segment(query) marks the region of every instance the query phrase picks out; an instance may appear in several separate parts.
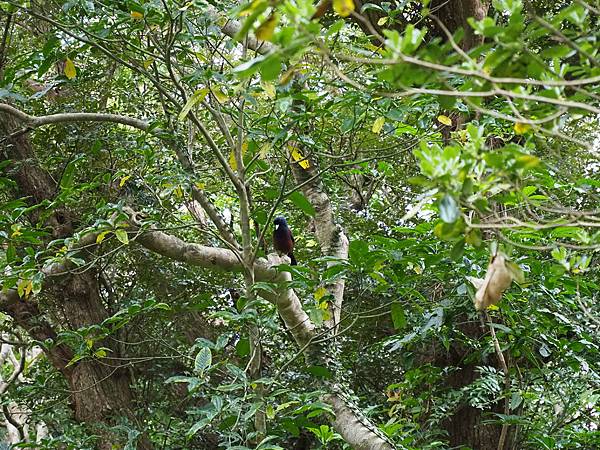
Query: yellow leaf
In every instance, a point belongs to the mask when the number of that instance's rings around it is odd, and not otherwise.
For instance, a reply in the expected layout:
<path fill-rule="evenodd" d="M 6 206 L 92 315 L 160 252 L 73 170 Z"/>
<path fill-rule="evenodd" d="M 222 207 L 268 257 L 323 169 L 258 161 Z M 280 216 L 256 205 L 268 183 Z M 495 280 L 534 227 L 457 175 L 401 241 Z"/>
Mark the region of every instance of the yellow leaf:
<path fill-rule="evenodd" d="M 455 139 L 459 140 L 461 142 L 466 142 L 467 140 L 467 130 L 458 130 L 460 131 L 456 131 L 454 135 Z"/>
<path fill-rule="evenodd" d="M 239 14 L 239 17 L 245 17 L 250 15 L 256 8 L 262 4 L 266 0 L 254 0 L 252 3 L 243 8 Z"/>
<path fill-rule="evenodd" d="M 322 315 L 324 321 L 328 321 L 331 320 L 331 314 L 329 310 L 330 309 L 325 309 L 327 310 L 323 310 Z"/>
<path fill-rule="evenodd" d="M 315 291 L 314 296 L 315 300 L 318 302 L 326 295 L 327 291 L 325 288 L 326 287 L 320 287 Z"/>
<path fill-rule="evenodd" d="M 531 155 L 522 155 L 518 157 L 517 156 L 516 160 L 521 163 L 522 163 L 525 168 L 531 168 L 536 166 L 540 164 L 540 160 L 538 157 Z"/>
<path fill-rule="evenodd" d="M 447 126 L 451 126 L 452 124 L 452 119 L 447 116 L 443 115 L 439 115 L 437 118 L 438 121 L 443 124 Z"/>
<path fill-rule="evenodd" d="M 531 125 L 524 123 L 517 122 L 516 124 L 515 122 L 514 129 L 515 133 L 519 134 L 520 135 L 524 134 L 531 129 Z"/>
<path fill-rule="evenodd" d="M 295 67 L 292 67 L 282 74 L 279 80 L 279 85 L 284 85 L 288 83 L 293 77 L 295 73 Z"/>
<path fill-rule="evenodd" d="M 70 80 L 76 77 L 76 69 L 74 64 L 72 60 L 68 58 L 67 57 L 65 66 L 64 71 L 65 76 Z"/>
<path fill-rule="evenodd" d="M 377 25 L 379 26 L 383 26 L 388 21 L 388 17 L 386 16 L 387 17 L 382 17 L 378 20 Z"/>
<path fill-rule="evenodd" d="M 104 231 L 99 234 L 98 235 L 96 239 L 96 243 L 99 244 L 103 241 L 106 236 L 106 235 L 110 233 L 110 229 L 109 231 Z"/>
<path fill-rule="evenodd" d="M 179 7 L 179 11 L 183 12 L 187 11 L 190 7 L 194 6 L 194 2 L 190 1 L 188 2 L 186 2 L 184 6 L 180 8 Z"/>
<path fill-rule="evenodd" d="M 211 91 L 214 96 L 217 100 L 218 102 L 222 104 L 228 100 L 228 96 L 223 92 L 222 88 L 218 87 L 214 87 L 216 88 L 211 88 Z"/>
<path fill-rule="evenodd" d="M 266 408 L 266 414 L 267 418 L 271 420 L 275 418 L 275 411 L 272 405 L 268 404 Z"/>
<path fill-rule="evenodd" d="M 322 301 L 324 302 L 320 302 L 319 307 L 320 309 L 324 311 L 328 310 L 329 304 L 327 301 Z"/>
<path fill-rule="evenodd" d="M 31 292 L 33 288 L 33 285 L 31 280 L 29 280 L 29 281 L 25 288 L 25 297 L 28 297 Z"/>
<path fill-rule="evenodd" d="M 154 59 L 152 58 L 146 58 L 148 59 L 144 60 L 143 65 L 144 69 L 148 69 L 152 64 L 154 61 Z"/>
<path fill-rule="evenodd" d="M 289 150 L 290 148 L 292 158 L 304 169 L 306 170 L 310 168 L 310 164 L 308 160 L 304 158 L 304 157 L 300 152 L 298 148 L 292 144 L 288 144 Z"/>
<path fill-rule="evenodd" d="M 206 186 L 206 184 L 202 182 L 196 182 L 195 185 L 195 187 L 201 190 L 204 190 Z"/>
<path fill-rule="evenodd" d="M 177 186 L 174 191 L 175 194 L 177 198 L 182 198 L 183 196 L 183 191 L 181 187 L 179 186 Z"/>
<path fill-rule="evenodd" d="M 143 13 L 142 13 L 138 11 L 131 11 L 130 14 L 132 19 L 137 20 L 142 20 L 144 16 Z"/>
<path fill-rule="evenodd" d="M 18 230 L 20 229 L 16 229 L 11 235 L 11 238 L 14 238 L 22 235 L 22 233 Z"/>
<path fill-rule="evenodd" d="M 260 40 L 267 41 L 271 40 L 278 20 L 277 13 L 273 13 L 256 29 L 255 34 L 256 38 Z"/>
<path fill-rule="evenodd" d="M 17 285 L 17 292 L 20 298 L 21 297 L 25 296 L 25 290 L 29 282 L 29 280 L 25 279 L 23 279 L 19 281 Z"/>
<path fill-rule="evenodd" d="M 119 187 L 122 188 L 127 181 L 127 180 L 131 178 L 131 175 L 127 175 L 127 176 L 122 177 L 119 183 Z"/>
<path fill-rule="evenodd" d="M 186 103 L 182 109 L 178 117 L 178 120 L 182 121 L 196 104 L 200 102 L 205 98 L 209 91 L 209 88 L 204 88 L 195 91 L 188 99 Z"/>
<path fill-rule="evenodd" d="M 229 155 L 229 164 L 232 169 L 232 170 L 237 171 L 237 162 L 236 160 L 234 151 L 232 150 Z M 241 149 L 242 157 L 244 156 L 248 149 L 248 143 L 249 142 L 245 141 L 242 144 Z"/>
<path fill-rule="evenodd" d="M 265 159 L 267 156 L 271 148 L 271 144 L 268 142 L 266 143 L 264 143 L 259 150 L 259 155 L 261 159 Z"/>
<path fill-rule="evenodd" d="M 381 131 L 385 122 L 385 118 L 383 117 L 378 117 L 374 122 L 372 128 L 372 132 L 376 134 L 379 134 Z"/>
<path fill-rule="evenodd" d="M 276 95 L 276 89 L 274 85 L 272 83 L 268 82 L 262 82 L 262 87 L 266 94 L 268 98 L 273 99 L 275 99 Z"/>
<path fill-rule="evenodd" d="M 341 16 L 346 17 L 350 15 L 355 9 L 354 0 L 333 0 L 333 8 L 336 13 Z"/>

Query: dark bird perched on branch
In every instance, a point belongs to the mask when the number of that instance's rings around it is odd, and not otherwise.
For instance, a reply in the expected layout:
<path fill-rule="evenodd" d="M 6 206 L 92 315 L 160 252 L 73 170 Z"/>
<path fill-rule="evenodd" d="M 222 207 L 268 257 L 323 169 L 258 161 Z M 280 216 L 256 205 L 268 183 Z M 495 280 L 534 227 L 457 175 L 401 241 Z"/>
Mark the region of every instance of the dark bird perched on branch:
<path fill-rule="evenodd" d="M 291 265 L 298 265 L 293 253 L 294 241 L 292 233 L 284 217 L 278 217 L 274 219 L 275 228 L 273 234 L 273 246 L 278 253 L 288 255 L 291 261 Z"/>

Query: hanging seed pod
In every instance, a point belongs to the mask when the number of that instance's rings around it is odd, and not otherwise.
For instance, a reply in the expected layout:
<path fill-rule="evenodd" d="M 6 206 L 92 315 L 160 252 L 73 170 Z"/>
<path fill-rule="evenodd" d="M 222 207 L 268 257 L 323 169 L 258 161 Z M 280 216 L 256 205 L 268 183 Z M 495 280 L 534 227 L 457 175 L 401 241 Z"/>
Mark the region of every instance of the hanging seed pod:
<path fill-rule="evenodd" d="M 500 301 L 505 290 L 509 288 L 514 278 L 521 278 L 514 272 L 520 270 L 516 264 L 508 262 L 504 254 L 498 253 L 492 259 L 488 266 L 485 279 L 481 279 L 472 277 L 468 277 L 469 280 L 477 289 L 474 300 L 475 309 L 480 312 L 492 305 L 496 304 Z"/>

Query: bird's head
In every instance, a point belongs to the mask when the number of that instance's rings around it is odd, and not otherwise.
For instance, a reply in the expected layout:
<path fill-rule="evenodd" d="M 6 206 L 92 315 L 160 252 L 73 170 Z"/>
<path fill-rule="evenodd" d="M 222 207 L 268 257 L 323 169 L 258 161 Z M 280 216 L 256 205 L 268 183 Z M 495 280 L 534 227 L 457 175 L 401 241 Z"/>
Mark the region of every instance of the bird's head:
<path fill-rule="evenodd" d="M 286 227 L 287 225 L 286 219 L 285 218 L 280 216 L 281 217 L 276 217 L 274 220 L 275 228 L 277 229 L 280 227 L 278 226 Z"/>

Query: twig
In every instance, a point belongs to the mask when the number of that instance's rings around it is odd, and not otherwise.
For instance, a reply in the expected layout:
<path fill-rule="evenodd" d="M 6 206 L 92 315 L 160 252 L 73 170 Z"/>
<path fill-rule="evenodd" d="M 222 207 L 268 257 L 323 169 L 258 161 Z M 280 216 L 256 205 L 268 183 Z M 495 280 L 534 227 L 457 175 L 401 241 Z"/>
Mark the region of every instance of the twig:
<path fill-rule="evenodd" d="M 505 380 L 505 391 L 504 414 L 506 416 L 510 413 L 509 405 L 509 397 L 506 395 L 510 388 L 510 379 L 509 370 L 494 329 L 492 321 L 486 310 L 483 313 L 490 330 L 493 344 L 498 358 L 499 363 L 504 374 Z M 509 424 L 507 423 L 503 423 L 500 436 L 499 438 L 497 450 L 504 450 Z"/>

